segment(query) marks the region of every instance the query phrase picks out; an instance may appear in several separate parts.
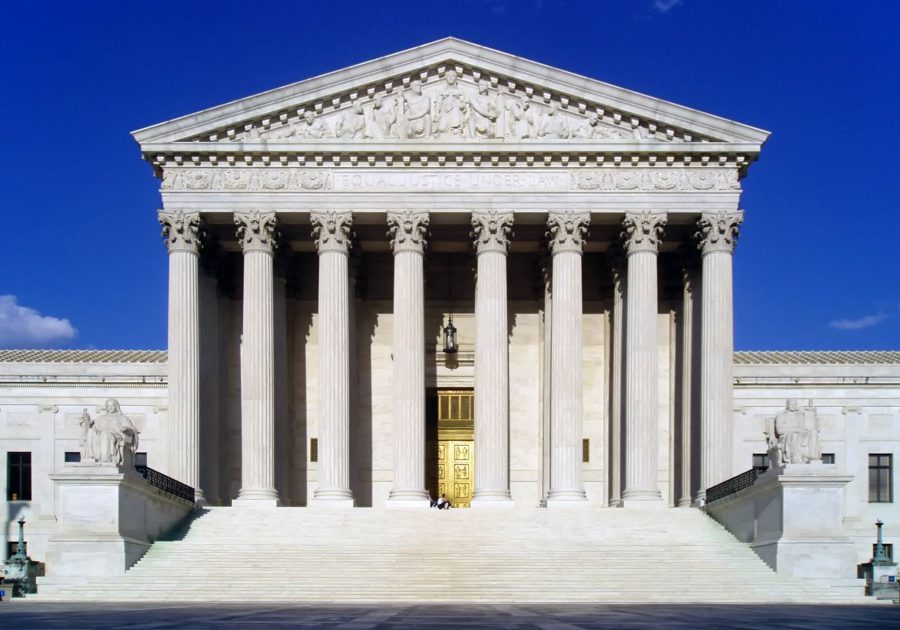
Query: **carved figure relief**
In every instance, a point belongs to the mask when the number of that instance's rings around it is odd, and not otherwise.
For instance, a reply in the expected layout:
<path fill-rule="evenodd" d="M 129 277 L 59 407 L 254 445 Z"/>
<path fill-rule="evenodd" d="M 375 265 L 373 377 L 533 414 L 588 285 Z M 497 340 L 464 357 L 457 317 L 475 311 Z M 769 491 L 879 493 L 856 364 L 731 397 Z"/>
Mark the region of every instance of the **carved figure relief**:
<path fill-rule="evenodd" d="M 591 112 L 588 117 L 577 126 L 572 137 L 587 139 L 610 139 L 617 140 L 626 138 L 625 134 L 619 130 L 608 127 L 600 122 L 600 118 L 596 112 Z"/>
<path fill-rule="evenodd" d="M 559 105 L 553 101 L 550 105 L 539 126 L 537 135 L 539 138 L 552 139 L 568 139 L 570 132 L 566 117 L 559 113 Z"/>
<path fill-rule="evenodd" d="M 405 127 L 402 137 L 413 139 L 430 137 L 432 128 L 431 107 L 431 99 L 423 94 L 421 83 L 416 80 L 411 83 L 408 92 L 404 95 L 403 104 Z"/>
<path fill-rule="evenodd" d="M 124 462 L 126 452 L 132 455 L 137 451 L 139 440 L 139 432 L 132 421 L 122 413 L 119 403 L 116 399 L 109 399 L 105 401 L 104 412 L 92 420 L 85 409 L 82 414 L 79 422 L 81 429 L 81 461 L 121 466 Z"/>
<path fill-rule="evenodd" d="M 342 139 L 352 139 L 363 138 L 365 134 L 365 117 L 361 103 L 358 99 L 352 101 L 351 107 L 338 119 L 335 129 L 335 136 Z"/>
<path fill-rule="evenodd" d="M 471 98 L 471 107 L 472 115 L 470 119 L 470 133 L 473 138 L 480 138 L 491 139 L 497 137 L 497 125 L 500 112 L 496 96 L 491 95 L 489 88 L 490 82 L 483 79 L 478 84 L 478 93 Z"/>
<path fill-rule="evenodd" d="M 790 464 L 804 464 L 821 461 L 818 442 L 819 427 L 817 413 L 810 400 L 806 409 L 799 409 L 795 399 L 787 399 L 784 410 L 773 418 L 767 420 L 766 438 L 769 449 L 769 460 L 773 465 Z"/>
<path fill-rule="evenodd" d="M 467 108 L 467 98 L 457 83 L 457 72 L 450 69 L 446 74 L 446 85 L 443 92 L 439 94 L 437 101 L 437 120 L 435 136 L 440 137 L 454 136 L 461 137 L 466 134 Z"/>
<path fill-rule="evenodd" d="M 534 115 L 530 108 L 530 103 L 528 99 L 524 98 L 509 100 L 506 107 L 507 115 L 507 136 L 513 139 L 522 139 L 534 137 Z"/>
<path fill-rule="evenodd" d="M 396 106 L 393 100 L 387 103 L 381 94 L 377 94 L 373 100 L 373 105 L 371 115 L 371 121 L 368 129 L 367 136 L 373 139 L 380 140 L 397 137 L 394 128 L 397 121 L 397 111 Z"/>

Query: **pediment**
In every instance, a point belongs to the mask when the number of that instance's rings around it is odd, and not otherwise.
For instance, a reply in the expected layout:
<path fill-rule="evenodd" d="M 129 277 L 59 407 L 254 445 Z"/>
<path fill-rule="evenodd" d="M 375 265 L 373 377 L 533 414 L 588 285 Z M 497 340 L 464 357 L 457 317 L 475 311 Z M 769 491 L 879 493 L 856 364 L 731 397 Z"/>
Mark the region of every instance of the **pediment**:
<path fill-rule="evenodd" d="M 629 145 L 716 143 L 736 144 L 756 152 L 769 134 L 765 131 L 452 38 L 445 39 L 136 131 L 133 135 L 145 151 L 173 144 L 192 143 L 195 147 L 226 144 L 249 145 L 274 145 L 301 150 L 305 147 L 394 143 L 413 143 L 438 150 L 442 145 L 464 143 L 563 143 Z"/>

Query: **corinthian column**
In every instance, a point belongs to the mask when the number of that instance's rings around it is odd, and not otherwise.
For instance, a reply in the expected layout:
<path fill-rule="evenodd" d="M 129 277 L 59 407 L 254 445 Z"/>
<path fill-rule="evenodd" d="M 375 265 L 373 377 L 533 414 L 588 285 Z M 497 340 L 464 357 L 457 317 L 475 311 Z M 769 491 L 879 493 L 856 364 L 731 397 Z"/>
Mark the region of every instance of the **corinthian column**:
<path fill-rule="evenodd" d="M 622 494 L 622 504 L 628 508 L 661 503 L 661 494 L 657 486 L 658 424 L 658 380 L 657 313 L 658 309 L 657 288 L 657 260 L 659 240 L 667 220 L 665 213 L 643 212 L 626 212 L 623 235 L 627 258 L 627 276 L 625 350 L 625 420 L 626 424 L 625 489 Z"/>
<path fill-rule="evenodd" d="M 319 446 L 318 485 L 313 498 L 317 504 L 328 506 L 353 507 L 353 495 L 349 484 L 350 460 L 349 438 L 350 422 L 349 256 L 352 219 L 351 212 L 312 212 L 311 219 L 319 260 L 318 311 L 319 345 L 318 402 Z"/>
<path fill-rule="evenodd" d="M 180 211 L 160 211 L 158 216 L 169 254 L 168 337 L 168 385 L 169 413 L 165 444 L 166 474 L 195 488 L 198 502 L 206 502 L 200 484 L 199 449 L 200 401 L 199 383 L 200 371 L 199 302 L 198 276 L 201 229 L 200 215 L 195 212 Z"/>
<path fill-rule="evenodd" d="M 243 326 L 241 348 L 241 441 L 242 483 L 238 497 L 232 505 L 245 507 L 276 507 L 279 501 L 274 482 L 275 425 L 274 328 L 273 302 L 274 297 L 273 258 L 276 247 L 276 214 L 256 211 L 234 214 L 238 240 L 243 250 L 244 273 L 243 290 Z"/>
<path fill-rule="evenodd" d="M 589 213 L 569 212 L 551 212 L 548 217 L 548 238 L 552 257 L 551 372 L 551 477 L 546 507 L 559 507 L 586 503 L 582 471 L 583 408 L 582 375 L 582 248 L 590 218 Z"/>
<path fill-rule="evenodd" d="M 423 258 L 430 215 L 424 212 L 401 211 L 388 213 L 389 234 L 394 255 L 393 332 L 393 412 L 394 430 L 393 447 L 394 479 L 388 502 L 392 506 L 428 507 L 428 494 L 425 488 L 425 392 L 424 283 Z"/>
<path fill-rule="evenodd" d="M 618 261 L 612 268 L 613 299 L 612 304 L 611 364 L 610 389 L 610 412 L 609 505 L 616 508 L 621 504 L 622 481 L 621 476 L 623 459 L 622 454 L 622 399 L 624 335 L 625 322 L 623 321 L 624 309 L 623 297 L 625 292 L 625 283 Z"/>
<path fill-rule="evenodd" d="M 477 258 L 477 274 L 475 304 L 476 327 L 474 377 L 475 391 L 475 489 L 471 507 L 500 506 L 512 506 L 509 485 L 509 362 L 507 308 L 507 250 L 513 222 L 513 213 L 473 212 L 472 222 Z"/>
<path fill-rule="evenodd" d="M 703 213 L 698 222 L 697 238 L 702 257 L 700 384 L 702 445 L 701 450 L 701 486 L 698 497 L 704 500 L 706 489 L 730 477 L 732 473 L 733 375 L 733 312 L 732 257 L 743 215 L 742 211 L 721 211 L 712 213 Z"/>

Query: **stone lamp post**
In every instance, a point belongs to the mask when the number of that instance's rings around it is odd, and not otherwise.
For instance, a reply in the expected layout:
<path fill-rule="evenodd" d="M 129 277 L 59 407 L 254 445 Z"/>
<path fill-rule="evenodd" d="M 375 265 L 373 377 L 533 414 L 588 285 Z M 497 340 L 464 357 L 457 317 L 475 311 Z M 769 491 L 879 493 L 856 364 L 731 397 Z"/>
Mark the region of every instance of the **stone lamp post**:
<path fill-rule="evenodd" d="M 25 552 L 24 531 L 25 520 L 23 516 L 18 519 L 19 531 L 16 553 L 9 558 L 5 566 L 5 572 L 8 581 L 13 584 L 13 596 L 22 597 L 28 594 L 36 592 L 37 563 L 31 560 Z"/>

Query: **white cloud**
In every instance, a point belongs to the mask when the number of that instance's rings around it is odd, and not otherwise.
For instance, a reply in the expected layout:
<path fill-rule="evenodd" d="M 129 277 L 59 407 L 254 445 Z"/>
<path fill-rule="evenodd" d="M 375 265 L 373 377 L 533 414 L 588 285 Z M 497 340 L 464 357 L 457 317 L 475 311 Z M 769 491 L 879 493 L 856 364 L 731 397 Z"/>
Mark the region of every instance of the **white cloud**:
<path fill-rule="evenodd" d="M 15 347 L 23 348 L 47 345 L 71 340 L 77 335 L 77 331 L 68 320 L 54 317 L 41 315 L 38 311 L 18 304 L 16 296 L 12 295 L 0 295 L 0 347 L 10 348 Z"/>
<path fill-rule="evenodd" d="M 659 13 L 663 14 L 667 13 L 678 6 L 683 4 L 683 0 L 654 0 L 652 4 L 653 10 Z"/>
<path fill-rule="evenodd" d="M 831 321 L 829 324 L 830 327 L 840 330 L 858 330 L 875 326 L 887 319 L 888 315 L 884 313 L 880 313 L 866 316 L 856 319 L 844 319 Z"/>

